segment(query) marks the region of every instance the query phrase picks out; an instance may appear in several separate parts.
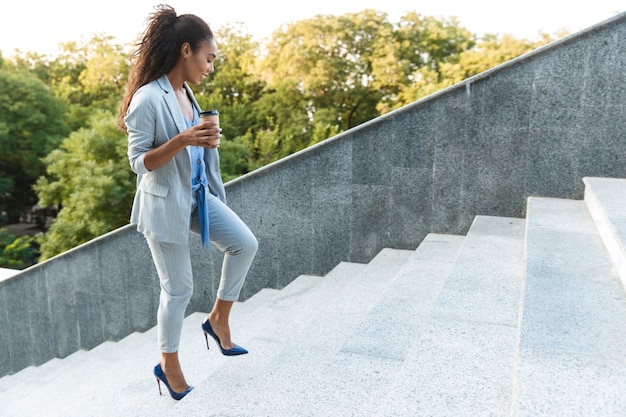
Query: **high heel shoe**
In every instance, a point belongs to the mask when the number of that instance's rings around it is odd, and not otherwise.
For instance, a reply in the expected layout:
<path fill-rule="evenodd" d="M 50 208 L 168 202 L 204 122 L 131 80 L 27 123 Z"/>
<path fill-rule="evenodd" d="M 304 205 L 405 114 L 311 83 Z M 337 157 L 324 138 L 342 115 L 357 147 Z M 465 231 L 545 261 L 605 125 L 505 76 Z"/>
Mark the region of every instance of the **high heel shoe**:
<path fill-rule="evenodd" d="M 207 349 L 209 349 L 208 336 L 209 335 L 215 340 L 223 355 L 228 356 L 233 356 L 245 354 L 249 352 L 245 349 L 237 345 L 230 349 L 224 349 L 221 345 L 220 340 L 214 332 L 208 319 L 206 317 L 202 324 L 202 328 L 204 333 L 207 345 Z"/>
<path fill-rule="evenodd" d="M 162 369 L 160 363 L 155 366 L 154 370 L 154 374 L 157 379 L 159 390 L 160 395 L 162 395 L 160 383 L 163 382 L 167 388 L 171 396 L 175 400 L 180 400 L 190 392 L 194 387 L 190 386 L 183 392 L 179 393 L 172 390 Z"/>

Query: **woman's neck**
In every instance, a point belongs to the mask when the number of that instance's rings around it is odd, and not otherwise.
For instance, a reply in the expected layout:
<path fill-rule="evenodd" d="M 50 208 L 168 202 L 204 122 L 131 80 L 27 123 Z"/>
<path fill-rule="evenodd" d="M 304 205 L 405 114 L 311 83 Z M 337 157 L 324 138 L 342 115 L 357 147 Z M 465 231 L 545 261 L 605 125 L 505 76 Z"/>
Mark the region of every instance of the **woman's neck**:
<path fill-rule="evenodd" d="M 173 71 L 169 73 L 168 72 L 167 76 L 173 88 L 176 92 L 181 92 L 186 94 L 186 90 L 184 86 L 184 78 L 179 76 Z"/>

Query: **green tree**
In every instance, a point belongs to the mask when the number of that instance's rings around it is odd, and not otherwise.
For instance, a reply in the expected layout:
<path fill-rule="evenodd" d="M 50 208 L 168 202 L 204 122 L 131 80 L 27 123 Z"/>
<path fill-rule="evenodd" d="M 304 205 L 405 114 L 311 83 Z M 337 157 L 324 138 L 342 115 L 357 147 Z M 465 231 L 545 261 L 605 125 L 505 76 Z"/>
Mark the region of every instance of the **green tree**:
<path fill-rule="evenodd" d="M 129 69 L 128 54 L 124 46 L 112 43 L 112 36 L 94 35 L 89 40 L 68 42 L 60 45 L 60 52 L 55 59 L 49 62 L 49 83 L 57 95 L 69 104 L 69 117 L 73 130 L 87 125 L 91 113 L 96 110 L 115 112 L 124 89 Z"/>
<path fill-rule="evenodd" d="M 538 40 L 534 41 L 523 39 L 517 39 L 509 35 L 502 36 L 490 34 L 484 37 L 475 47 L 462 51 L 454 59 L 440 62 L 435 66 L 423 66 L 415 69 L 411 76 L 413 82 L 405 86 L 399 94 L 394 107 L 399 107 L 436 92 L 494 67 L 533 50 L 554 40 L 548 34 L 542 34 Z M 556 36 L 564 36 L 563 32 Z"/>
<path fill-rule="evenodd" d="M 407 12 L 400 20 L 390 35 L 390 39 L 379 45 L 377 50 L 378 56 L 374 62 L 373 69 L 376 81 L 375 88 L 383 89 L 386 93 L 379 103 L 377 107 L 381 114 L 385 113 L 398 106 L 399 95 L 404 91 L 422 80 L 421 73 L 426 71 L 432 74 L 439 74 L 439 68 L 443 65 L 458 62 L 462 53 L 475 47 L 475 36 L 469 31 L 461 26 L 456 18 L 437 18 L 430 16 L 426 16 L 413 12 Z"/>
<path fill-rule="evenodd" d="M 116 127 L 114 116 L 107 112 L 96 112 L 89 121 L 89 125 L 74 132 L 64 141 L 60 147 L 46 156 L 47 176 L 40 177 L 35 186 L 42 206 L 57 205 L 62 208 L 47 232 L 37 238 L 41 246 L 41 261 L 128 223 L 128 218 L 134 193 L 135 177 L 128 165 L 126 136 Z"/>
<path fill-rule="evenodd" d="M 35 52 L 24 52 L 19 50 L 15 50 L 12 56 L 6 60 L 5 70 L 6 69 L 12 72 L 17 72 L 28 73 L 38 78 L 48 86 L 50 86 L 50 70 L 49 63 L 50 59 L 46 56 Z"/>
<path fill-rule="evenodd" d="M 282 157 L 282 150 L 288 154 L 372 119 L 394 108 L 401 93 L 415 82 L 414 73 L 428 67 L 437 73 L 440 66 L 450 62 L 457 62 L 461 53 L 474 46 L 474 37 L 454 19 L 440 19 L 422 16 L 413 12 L 405 14 L 397 25 L 392 24 L 385 13 L 367 9 L 359 13 L 336 16 L 319 16 L 293 23 L 274 33 L 259 64 L 258 74 L 267 84 L 266 90 L 256 106 L 257 117 L 266 122 L 261 130 L 263 142 L 247 144 L 253 148 L 266 148 L 273 143 L 280 149 L 276 154 Z M 267 155 L 258 154 L 263 161 Z"/>
<path fill-rule="evenodd" d="M 90 39 L 61 43 L 57 55 L 51 58 L 37 53 L 16 51 L 7 66 L 14 71 L 28 72 L 38 78 L 51 88 L 57 97 L 68 105 L 68 120 L 73 130 L 85 126 L 92 110 L 99 110 L 115 111 L 121 98 L 129 70 L 128 47 L 113 43 L 113 37 L 95 33 Z"/>
<path fill-rule="evenodd" d="M 55 97 L 51 90 L 38 79 L 26 73 L 20 72 L 11 72 L 0 68 L 0 212 L 7 212 L 9 223 L 18 221 L 21 213 L 36 204 L 37 198 L 31 187 L 39 176 L 45 172 L 45 166 L 41 158 L 57 147 L 63 137 L 70 132 L 65 120 L 65 108 L 62 102 Z"/>
<path fill-rule="evenodd" d="M 15 269 L 23 269 L 36 263 L 36 257 L 37 251 L 34 246 L 34 239 L 29 236 L 16 237 L 12 234 L 8 233 L 6 229 L 0 229 L 0 267 Z"/>
<path fill-rule="evenodd" d="M 389 22 L 386 14 L 372 10 L 365 10 L 359 13 L 336 16 L 327 16 L 319 15 L 311 19 L 302 20 L 286 26 L 283 30 L 275 31 L 267 47 L 267 52 L 260 63 L 260 74 L 263 74 L 269 88 L 287 92 L 289 88 L 294 89 L 291 96 L 299 93 L 303 97 L 297 101 L 306 103 L 305 111 L 308 119 L 308 125 L 298 127 L 306 132 L 306 138 L 295 147 L 301 148 L 310 144 L 317 111 L 321 109 L 334 109 L 334 114 L 325 112 L 326 120 L 321 121 L 322 125 L 334 126 L 343 131 L 369 120 L 378 115 L 376 107 L 382 96 L 381 91 L 373 87 L 374 83 L 373 63 L 378 45 L 384 43 L 383 37 L 390 34 L 392 26 Z M 290 125 L 279 121 L 280 126 Z"/>
<path fill-rule="evenodd" d="M 266 88 L 263 95 L 249 108 L 256 119 L 254 127 L 248 131 L 242 139 L 243 143 L 251 150 L 257 163 L 262 166 L 294 153 L 310 144 L 310 119 L 307 109 L 307 102 L 298 89 L 293 80 L 287 79 L 272 88 Z"/>
<path fill-rule="evenodd" d="M 242 142 L 240 138 L 230 139 L 224 137 L 219 148 L 221 174 L 223 182 L 227 182 L 253 170 L 256 165 L 252 160 L 252 152 Z"/>
<path fill-rule="evenodd" d="M 78 78 L 86 103 L 80 104 L 93 109 L 116 110 L 124 90 L 129 71 L 129 60 L 124 46 L 112 43 L 112 37 L 102 36 L 93 36 L 88 44 L 81 46 L 86 52 L 85 65 Z"/>

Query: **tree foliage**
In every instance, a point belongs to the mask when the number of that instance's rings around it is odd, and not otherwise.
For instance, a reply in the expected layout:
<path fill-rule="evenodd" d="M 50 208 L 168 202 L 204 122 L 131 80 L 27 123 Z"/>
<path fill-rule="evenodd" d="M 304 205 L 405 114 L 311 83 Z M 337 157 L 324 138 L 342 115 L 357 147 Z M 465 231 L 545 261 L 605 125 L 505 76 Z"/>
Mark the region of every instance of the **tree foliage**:
<path fill-rule="evenodd" d="M 66 112 L 62 103 L 43 82 L 23 72 L 10 72 L 0 68 L 0 212 L 5 212 L 9 222 L 18 221 L 22 212 L 36 204 L 38 198 L 30 187 L 45 170 L 45 166 L 41 159 L 58 146 L 64 136 L 70 132 L 65 122 Z"/>
<path fill-rule="evenodd" d="M 47 167 L 47 176 L 41 176 L 34 187 L 38 194 L 42 206 L 58 205 L 62 208 L 47 232 L 38 238 L 41 248 L 41 260 L 69 249 L 121 226 L 127 224 L 134 191 L 135 177 L 129 169 L 126 153 L 127 147 L 126 136 L 116 127 L 114 116 L 106 112 L 97 112 L 90 118 L 89 125 L 74 132 L 64 140 L 60 147 L 49 154 L 44 160 Z"/>
<path fill-rule="evenodd" d="M 97 110 L 115 111 L 122 95 L 129 70 L 127 47 L 113 43 L 113 37 L 99 34 L 94 34 L 90 39 L 63 43 L 59 45 L 59 52 L 55 57 L 51 58 L 32 52 L 18 52 L 11 60 L 10 67 L 15 71 L 27 72 L 38 78 L 51 88 L 55 95 L 66 104 L 68 120 L 73 130 L 77 129 L 85 125 L 92 111 Z"/>
<path fill-rule="evenodd" d="M 192 87 L 202 109 L 219 109 L 223 138 L 220 153 L 223 179 L 227 181 L 244 174 L 530 51 L 553 40 L 545 33 L 537 42 L 490 34 L 480 40 L 453 18 L 437 18 L 407 11 L 397 22 L 391 22 L 385 13 L 367 9 L 360 12 L 337 16 L 321 15 L 283 25 L 264 43 L 257 42 L 238 25 L 229 25 L 215 30 L 219 52 L 215 72 L 201 85 Z M 135 183 L 126 158 L 126 137 L 115 127 L 114 118 L 128 73 L 130 46 L 115 45 L 110 37 L 97 33 L 88 41 L 74 41 L 62 44 L 58 56 L 50 58 L 30 52 L 0 59 L 0 210 L 17 213 L 25 206 L 36 201 L 31 186 L 36 190 L 40 204 L 57 206 L 60 210 L 49 230 L 39 238 L 43 260 L 127 223 Z"/>
<path fill-rule="evenodd" d="M 270 93 L 278 96 L 270 101 L 280 103 L 284 96 L 293 107 L 290 112 L 274 111 L 265 117 L 266 121 L 274 123 L 282 129 L 291 131 L 278 142 L 290 153 L 310 145 L 316 125 L 325 127 L 330 131 L 344 131 L 377 116 L 376 106 L 383 96 L 383 88 L 374 88 L 377 80 L 373 65 L 378 53 L 378 46 L 390 41 L 391 26 L 385 14 L 371 10 L 366 10 L 360 13 L 341 16 L 319 16 L 291 24 L 275 32 L 267 46 L 267 52 L 259 63 L 258 72 L 266 82 Z M 294 125 L 291 118 L 295 116 L 300 123 Z M 286 108 L 280 104 L 280 109 Z"/>
<path fill-rule="evenodd" d="M 501 36 L 495 35 L 486 35 L 474 48 L 463 50 L 459 52 L 454 60 L 440 63 L 436 70 L 428 66 L 423 66 L 416 69 L 412 75 L 413 82 L 407 85 L 400 93 L 393 108 L 398 108 L 476 75 L 528 52 L 551 41 L 550 37 L 544 35 L 540 40 L 532 42 L 527 40 L 514 38 L 508 35 Z"/>
<path fill-rule="evenodd" d="M 29 236 L 23 236 L 17 237 L 0 228 L 0 267 L 14 269 L 23 269 L 36 263 L 37 259 L 37 248 L 36 250 L 34 239 Z"/>

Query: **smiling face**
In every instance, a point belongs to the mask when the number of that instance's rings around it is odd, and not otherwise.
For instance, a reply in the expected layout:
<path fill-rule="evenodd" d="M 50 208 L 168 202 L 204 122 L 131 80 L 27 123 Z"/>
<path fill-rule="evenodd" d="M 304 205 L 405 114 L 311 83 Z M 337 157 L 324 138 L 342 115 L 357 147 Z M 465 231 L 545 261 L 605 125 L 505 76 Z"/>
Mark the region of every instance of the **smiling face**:
<path fill-rule="evenodd" d="M 189 44 L 185 44 L 182 51 L 184 78 L 189 82 L 195 85 L 199 85 L 209 74 L 214 72 L 214 61 L 217 55 L 217 46 L 214 40 L 200 43 L 195 53 L 191 51 Z"/>

